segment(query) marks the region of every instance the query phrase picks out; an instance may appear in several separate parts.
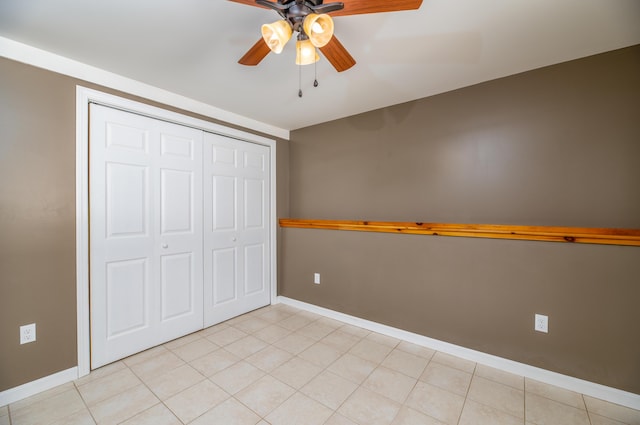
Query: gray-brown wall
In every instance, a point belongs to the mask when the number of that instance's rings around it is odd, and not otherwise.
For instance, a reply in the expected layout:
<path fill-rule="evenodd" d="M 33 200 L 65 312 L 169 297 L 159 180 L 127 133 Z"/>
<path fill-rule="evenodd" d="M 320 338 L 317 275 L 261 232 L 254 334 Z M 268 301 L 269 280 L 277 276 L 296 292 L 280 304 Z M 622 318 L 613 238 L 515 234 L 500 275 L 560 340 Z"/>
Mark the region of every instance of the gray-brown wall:
<path fill-rule="evenodd" d="M 47 71 L 0 58 L 0 392 L 77 365 L 76 324 L 75 227 L 75 103 L 76 83 L 140 101 L 144 100 Z M 278 215 L 287 215 L 288 202 L 287 183 L 288 145 L 286 141 L 277 140 Z M 19 345 L 19 325 L 37 323 L 37 342 Z M 203 119 L 218 122 L 198 115 L 188 114 Z"/>
<path fill-rule="evenodd" d="M 533 71 L 428 98 L 294 131 L 290 143 L 290 217 L 302 218 L 640 228 L 640 45 Z M 640 247 L 629 247 L 347 232 L 282 228 L 282 277 L 279 294 L 473 349 L 640 394 Z M 533 313 L 549 314 L 549 335 L 533 332 Z M 322 273 L 322 285 L 313 285 L 313 272 Z"/>

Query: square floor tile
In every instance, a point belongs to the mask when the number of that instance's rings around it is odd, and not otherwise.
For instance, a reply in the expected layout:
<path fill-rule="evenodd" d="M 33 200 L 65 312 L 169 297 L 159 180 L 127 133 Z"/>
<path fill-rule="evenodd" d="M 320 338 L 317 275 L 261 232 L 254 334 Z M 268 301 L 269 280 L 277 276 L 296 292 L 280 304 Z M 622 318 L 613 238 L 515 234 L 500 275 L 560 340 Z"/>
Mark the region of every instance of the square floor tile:
<path fill-rule="evenodd" d="M 360 424 L 375 425 L 389 425 L 394 419 L 400 409 L 401 404 L 393 401 L 383 396 L 364 388 L 359 388 L 346 400 L 338 410 L 338 413 Z"/>
<path fill-rule="evenodd" d="M 165 400 L 205 379 L 205 377 L 188 364 L 186 364 L 175 369 L 173 369 L 152 379 L 147 380 L 146 384 L 160 400 Z"/>
<path fill-rule="evenodd" d="M 598 399 L 585 395 L 584 398 L 588 411 L 597 415 L 616 420 L 624 423 L 633 424 L 640 424 L 640 410 L 636 410 Z"/>
<path fill-rule="evenodd" d="M 336 413 L 330 417 L 324 425 L 359 425 L 347 418 L 337 413 Z"/>
<path fill-rule="evenodd" d="M 94 425 L 96 424 L 88 409 L 84 409 L 69 416 L 54 422 L 47 422 L 48 425 Z M 8 416 L 6 425 L 9 425 Z M 2 422 L 0 419 L 0 425 Z M 14 425 L 18 425 L 17 423 Z"/>
<path fill-rule="evenodd" d="M 557 424 L 570 425 L 590 425 L 590 421 L 585 410 L 575 408 L 531 393 L 526 393 L 526 420 L 537 425 L 553 425 Z"/>
<path fill-rule="evenodd" d="M 378 364 L 382 362 L 393 349 L 392 347 L 365 338 L 360 341 L 349 350 L 349 353 L 353 354 L 359 357 L 373 362 Z"/>
<path fill-rule="evenodd" d="M 232 343 L 225 346 L 225 349 L 238 357 L 243 359 L 252 355 L 266 347 L 267 347 L 267 343 L 253 336 L 248 335 Z"/>
<path fill-rule="evenodd" d="M 238 392 L 264 376 L 264 372 L 252 365 L 244 361 L 240 361 L 210 377 L 211 380 L 227 392 L 232 395 Z"/>
<path fill-rule="evenodd" d="M 171 350 L 184 361 L 188 362 L 203 356 L 213 351 L 217 350 L 220 347 L 209 340 L 205 338 L 200 338 L 183 345 L 181 345 Z"/>
<path fill-rule="evenodd" d="M 405 341 L 401 341 L 396 348 L 403 351 L 429 360 L 435 355 L 436 351 L 432 349 L 422 346 Z"/>
<path fill-rule="evenodd" d="M 297 355 L 302 358 L 323 368 L 327 367 L 341 356 L 342 352 L 335 348 L 321 342 L 318 342 Z"/>
<path fill-rule="evenodd" d="M 239 340 L 247 336 L 247 333 L 244 332 L 231 326 L 229 326 L 214 334 L 205 338 L 215 344 L 223 347 Z"/>
<path fill-rule="evenodd" d="M 224 349 L 219 349 L 215 351 L 190 362 L 189 364 L 200 373 L 208 377 L 213 375 L 240 361 L 240 358 L 229 352 Z"/>
<path fill-rule="evenodd" d="M 285 328 L 291 331 L 294 331 L 303 327 L 307 325 L 312 322 L 312 319 L 299 314 L 295 314 L 286 319 L 278 322 L 278 326 Z"/>
<path fill-rule="evenodd" d="M 338 350 L 343 353 L 347 352 L 350 349 L 362 339 L 361 337 L 350 334 L 351 333 L 344 332 L 338 329 L 325 337 L 320 341 Z"/>
<path fill-rule="evenodd" d="M 315 321 L 295 331 L 299 334 L 303 335 L 316 341 L 320 340 L 335 330 L 336 328 L 328 324 L 324 324 L 323 322 L 319 321 Z"/>
<path fill-rule="evenodd" d="M 485 378 L 502 384 L 507 385 L 519 390 L 525 390 L 525 382 L 524 377 L 507 372 L 484 365 L 481 364 L 477 364 L 474 375 Z"/>
<path fill-rule="evenodd" d="M 376 367 L 376 363 L 374 363 L 351 354 L 345 354 L 328 367 L 327 370 L 332 372 L 357 384 L 361 384 Z"/>
<path fill-rule="evenodd" d="M 235 395 L 236 398 L 255 412 L 262 417 L 267 415 L 296 392 L 293 388 L 272 377 L 268 374 Z"/>
<path fill-rule="evenodd" d="M 195 420 L 189 425 L 253 425 L 260 421 L 260 417 L 255 414 L 255 413 L 235 399 L 234 398 L 230 398 L 207 412 Z"/>
<path fill-rule="evenodd" d="M 585 410 L 586 406 L 581 394 L 551 385 L 527 378 L 525 381 L 525 387 L 526 391 L 561 403 L 566 404 L 579 409 Z"/>
<path fill-rule="evenodd" d="M 377 367 L 369 376 L 361 386 L 375 392 L 399 403 L 403 403 L 417 382 L 417 379 L 409 377 L 396 371 L 382 367 Z"/>
<path fill-rule="evenodd" d="M 400 410 L 398 414 L 392 423 L 392 425 L 446 425 L 446 424 L 415 410 L 410 408 L 404 405 Z"/>
<path fill-rule="evenodd" d="M 167 407 L 184 423 L 188 423 L 219 404 L 230 397 L 228 394 L 209 380 L 205 380 L 175 395 L 164 402 Z"/>
<path fill-rule="evenodd" d="M 86 404 L 90 406 L 120 393 L 126 390 L 143 383 L 130 369 L 126 368 L 105 376 L 78 387 L 80 393 Z"/>
<path fill-rule="evenodd" d="M 315 340 L 300 334 L 296 332 L 294 332 L 279 340 L 273 344 L 274 346 L 284 350 L 294 355 L 298 354 L 308 348 L 315 343 Z"/>
<path fill-rule="evenodd" d="M 167 350 L 142 362 L 137 363 L 130 367 L 135 374 L 143 380 L 156 376 L 167 371 L 178 367 L 185 364 L 184 360 L 180 359 L 177 355 L 172 352 Z"/>
<path fill-rule="evenodd" d="M 290 334 L 292 331 L 279 326 L 277 324 L 273 324 L 264 328 L 259 332 L 255 333 L 254 336 L 270 344 L 272 344 Z"/>
<path fill-rule="evenodd" d="M 89 407 L 90 411 L 97 423 L 102 424 L 119 423 L 136 415 L 159 403 L 159 401 L 145 385 L 141 384 L 103 401 Z"/>
<path fill-rule="evenodd" d="M 182 425 L 182 423 L 164 404 L 160 403 L 144 411 L 122 423 L 122 425 Z"/>
<path fill-rule="evenodd" d="M 475 402 L 472 400 L 466 400 L 459 423 L 459 425 L 523 425 L 524 420 L 508 414 L 500 410 Z"/>
<path fill-rule="evenodd" d="M 300 388 L 321 372 L 321 368 L 298 357 L 293 357 L 293 358 L 284 363 L 280 366 L 272 371 L 271 373 L 274 377 L 291 386 L 297 389 Z"/>
<path fill-rule="evenodd" d="M 438 387 L 418 381 L 416 385 L 406 401 L 406 405 L 422 413 L 439 420 L 448 424 L 456 424 L 461 414 L 465 399 L 461 396 L 447 391 Z"/>
<path fill-rule="evenodd" d="M 419 379 L 424 382 L 436 386 L 465 397 L 471 381 L 472 375 L 457 369 L 434 362 L 430 362 Z"/>
<path fill-rule="evenodd" d="M 248 334 L 252 334 L 259 331 L 264 328 L 270 325 L 270 322 L 260 318 L 259 316 L 254 316 L 242 322 L 232 325 L 236 328 Z"/>
<path fill-rule="evenodd" d="M 515 388 L 492 381 L 474 375 L 467 397 L 470 399 L 485 405 L 492 407 L 519 418 L 524 418 L 524 407 L 525 403 L 524 396 L 524 392 Z"/>
<path fill-rule="evenodd" d="M 56 421 L 66 418 L 86 409 L 81 397 L 72 384 L 70 390 L 67 385 L 67 390 L 62 392 L 48 392 L 48 396 L 44 395 L 32 397 L 28 400 L 24 400 L 10 405 L 10 411 L 12 424 L 19 425 L 32 425 Z"/>
<path fill-rule="evenodd" d="M 396 348 L 384 359 L 382 366 L 395 370 L 413 378 L 419 378 L 429 361 L 428 359 L 406 352 Z"/>
<path fill-rule="evenodd" d="M 436 352 L 430 361 L 435 362 L 458 369 L 468 373 L 473 373 L 477 364 L 473 362 L 465 359 L 464 359 L 448 354 L 440 352 Z"/>
<path fill-rule="evenodd" d="M 270 425 L 320 425 L 325 423 L 334 412 L 330 409 L 318 402 L 300 393 L 296 393 L 265 418 Z"/>
<path fill-rule="evenodd" d="M 272 346 L 267 346 L 267 347 L 245 359 L 248 362 L 260 369 L 266 372 L 269 372 L 281 365 L 293 357 L 293 355 L 279 348 Z"/>
<path fill-rule="evenodd" d="M 323 371 L 303 387 L 301 388 L 301 392 L 328 407 L 335 410 L 358 388 L 358 385 L 339 376 L 327 371 Z"/>

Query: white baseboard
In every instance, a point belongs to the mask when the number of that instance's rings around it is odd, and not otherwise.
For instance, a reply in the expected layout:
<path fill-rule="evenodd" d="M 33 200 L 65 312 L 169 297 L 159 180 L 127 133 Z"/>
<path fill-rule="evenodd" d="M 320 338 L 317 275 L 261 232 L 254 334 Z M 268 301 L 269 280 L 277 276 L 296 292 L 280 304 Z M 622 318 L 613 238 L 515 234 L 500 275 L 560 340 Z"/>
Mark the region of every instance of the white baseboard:
<path fill-rule="evenodd" d="M 69 369 L 61 371 L 7 390 L 0 392 L 0 406 L 4 406 L 58 386 L 74 380 L 78 378 L 78 371 L 76 366 Z"/>
<path fill-rule="evenodd" d="M 385 335 L 426 347 L 508 372 L 590 396 L 634 409 L 640 410 L 640 395 L 613 388 L 518 362 L 467 348 L 410 332 L 307 303 L 285 297 L 279 296 L 277 302 L 315 313 Z"/>

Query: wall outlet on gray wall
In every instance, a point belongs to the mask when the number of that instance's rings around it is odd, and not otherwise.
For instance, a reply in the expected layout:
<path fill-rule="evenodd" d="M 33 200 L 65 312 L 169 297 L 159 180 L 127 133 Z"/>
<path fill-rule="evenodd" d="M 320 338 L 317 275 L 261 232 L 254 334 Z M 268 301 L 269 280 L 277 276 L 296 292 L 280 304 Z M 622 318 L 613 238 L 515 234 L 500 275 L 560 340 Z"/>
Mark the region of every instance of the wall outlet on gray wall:
<path fill-rule="evenodd" d="M 314 273 L 314 283 L 316 284 L 320 284 L 320 273 Z"/>
<path fill-rule="evenodd" d="M 534 327 L 535 331 L 541 332 L 548 333 L 548 316 L 539 314 L 535 314 L 535 323 Z"/>
<path fill-rule="evenodd" d="M 36 341 L 36 323 L 26 325 L 20 326 L 20 344 L 24 344 Z"/>

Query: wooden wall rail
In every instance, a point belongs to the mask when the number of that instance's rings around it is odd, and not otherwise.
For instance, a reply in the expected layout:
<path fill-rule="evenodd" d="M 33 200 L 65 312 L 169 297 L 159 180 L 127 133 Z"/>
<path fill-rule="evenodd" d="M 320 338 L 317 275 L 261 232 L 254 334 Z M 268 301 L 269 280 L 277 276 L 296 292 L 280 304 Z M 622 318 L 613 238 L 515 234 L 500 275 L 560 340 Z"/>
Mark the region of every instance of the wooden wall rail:
<path fill-rule="evenodd" d="M 640 246 L 640 229 L 589 228 L 569 227 L 506 225 L 468 224 L 391 222 L 332 220 L 285 219 L 279 219 L 280 227 L 335 230 L 413 234 L 424 235 L 449 236 L 503 239 L 507 239 L 560 242 Z"/>

